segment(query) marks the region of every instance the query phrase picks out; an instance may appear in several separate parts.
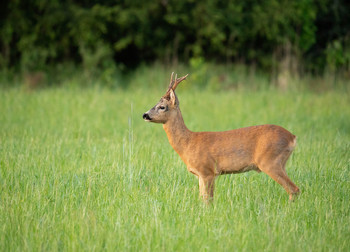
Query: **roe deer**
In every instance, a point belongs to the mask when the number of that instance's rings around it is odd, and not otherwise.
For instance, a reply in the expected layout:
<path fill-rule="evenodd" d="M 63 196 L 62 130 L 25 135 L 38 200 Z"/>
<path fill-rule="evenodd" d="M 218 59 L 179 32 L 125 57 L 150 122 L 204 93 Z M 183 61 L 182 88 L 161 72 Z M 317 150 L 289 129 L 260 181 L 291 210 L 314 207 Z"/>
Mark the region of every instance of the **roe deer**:
<path fill-rule="evenodd" d="M 290 201 L 299 192 L 299 188 L 289 179 L 285 170 L 285 166 L 286 162 L 296 145 L 296 137 L 284 128 L 274 125 L 266 125 L 254 126 L 220 132 L 193 132 L 188 129 L 185 124 L 179 106 L 179 101 L 174 91 L 179 83 L 187 78 L 188 74 L 180 78 L 173 79 L 173 74 L 172 72 L 170 83 L 167 91 L 157 104 L 142 116 L 145 121 L 157 123 L 162 123 L 170 144 L 179 155 L 186 165 L 188 170 L 199 178 L 199 183 L 200 195 L 207 204 L 213 199 L 214 185 L 215 178 L 219 175 L 223 174 L 240 173 L 252 170 L 259 172 L 263 171 L 282 186 L 288 192 Z"/>

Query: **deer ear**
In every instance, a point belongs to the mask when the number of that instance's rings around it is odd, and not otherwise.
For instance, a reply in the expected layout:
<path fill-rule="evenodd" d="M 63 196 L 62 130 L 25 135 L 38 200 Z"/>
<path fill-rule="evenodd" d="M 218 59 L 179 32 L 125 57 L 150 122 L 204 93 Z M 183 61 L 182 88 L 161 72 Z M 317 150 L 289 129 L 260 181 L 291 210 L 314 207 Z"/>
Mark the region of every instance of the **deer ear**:
<path fill-rule="evenodd" d="M 172 104 L 172 105 L 176 105 L 176 96 L 174 91 L 172 90 L 174 89 L 170 89 L 169 93 L 170 95 L 170 100 Z"/>

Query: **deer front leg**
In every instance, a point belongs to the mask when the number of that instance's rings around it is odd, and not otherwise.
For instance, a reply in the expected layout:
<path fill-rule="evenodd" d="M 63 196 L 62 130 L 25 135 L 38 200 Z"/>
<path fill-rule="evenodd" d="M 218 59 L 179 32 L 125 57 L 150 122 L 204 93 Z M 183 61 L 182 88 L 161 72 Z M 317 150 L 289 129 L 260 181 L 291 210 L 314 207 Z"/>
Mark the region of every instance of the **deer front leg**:
<path fill-rule="evenodd" d="M 198 176 L 199 182 L 199 187 L 200 195 L 206 204 L 207 204 L 211 203 L 213 199 L 215 182 L 215 178 L 214 176 L 204 177 Z"/>

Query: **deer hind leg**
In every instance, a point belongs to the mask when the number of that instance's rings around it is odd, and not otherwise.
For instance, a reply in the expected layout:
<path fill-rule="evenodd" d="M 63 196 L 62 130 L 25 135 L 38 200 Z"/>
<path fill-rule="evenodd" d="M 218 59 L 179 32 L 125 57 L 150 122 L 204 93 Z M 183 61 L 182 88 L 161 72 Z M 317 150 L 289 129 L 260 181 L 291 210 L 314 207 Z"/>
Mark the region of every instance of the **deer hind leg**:
<path fill-rule="evenodd" d="M 265 171 L 263 171 L 278 183 L 286 190 L 289 195 L 289 199 L 292 200 L 300 191 L 298 187 L 293 183 L 287 175 L 285 171 L 280 167 L 274 168 L 273 166 L 272 168 Z"/>
<path fill-rule="evenodd" d="M 212 202 L 214 194 L 215 178 L 214 176 L 204 177 L 198 176 L 199 181 L 199 185 L 200 195 L 204 201 L 204 202 L 208 204 Z"/>
<path fill-rule="evenodd" d="M 293 200 L 296 195 L 300 192 L 299 188 L 293 183 L 287 175 L 285 168 L 286 161 L 287 161 L 291 153 L 292 152 L 290 152 L 283 155 L 276 161 L 272 163 L 266 163 L 258 167 L 278 183 L 286 190 L 289 195 L 289 200 Z"/>

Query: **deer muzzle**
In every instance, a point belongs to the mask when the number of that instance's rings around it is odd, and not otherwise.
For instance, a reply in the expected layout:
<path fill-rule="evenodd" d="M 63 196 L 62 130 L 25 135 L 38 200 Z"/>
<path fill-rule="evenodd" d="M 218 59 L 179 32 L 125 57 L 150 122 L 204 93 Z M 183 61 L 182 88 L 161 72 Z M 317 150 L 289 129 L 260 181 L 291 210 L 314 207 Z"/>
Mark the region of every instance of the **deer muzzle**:
<path fill-rule="evenodd" d="M 143 115 L 143 119 L 146 121 L 151 121 L 151 118 L 148 113 L 144 113 Z"/>

